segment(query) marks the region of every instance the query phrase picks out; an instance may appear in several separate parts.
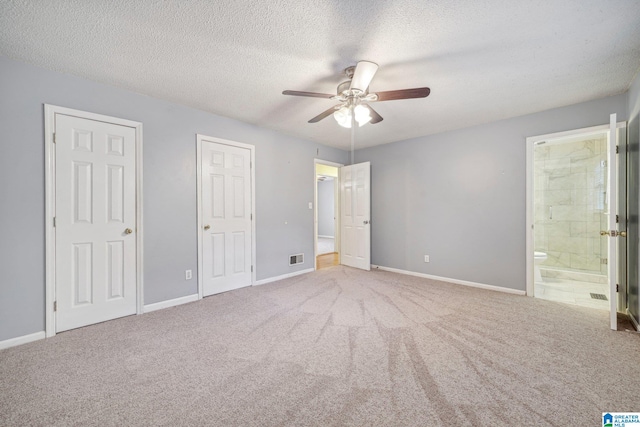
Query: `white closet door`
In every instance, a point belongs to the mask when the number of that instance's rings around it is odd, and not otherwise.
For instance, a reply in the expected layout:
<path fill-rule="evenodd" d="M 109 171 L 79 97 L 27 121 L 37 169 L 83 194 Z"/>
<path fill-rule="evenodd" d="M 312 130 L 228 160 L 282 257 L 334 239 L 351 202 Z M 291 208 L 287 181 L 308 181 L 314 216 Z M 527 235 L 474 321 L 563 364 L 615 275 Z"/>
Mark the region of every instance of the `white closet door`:
<path fill-rule="evenodd" d="M 56 321 L 56 328 L 58 332 L 136 313 L 136 169 L 135 128 L 59 114 L 55 114 L 55 181 L 56 196 L 55 217 Z"/>
<path fill-rule="evenodd" d="M 340 168 L 341 217 L 341 247 L 340 254 L 341 264 L 370 271 L 371 260 L 370 237 L 370 161 Z"/>
<path fill-rule="evenodd" d="M 202 253 L 203 295 L 206 296 L 251 285 L 252 275 L 251 269 L 252 251 L 252 220 L 251 153 L 249 149 L 218 143 L 203 141 L 201 162 L 202 172 Z"/>

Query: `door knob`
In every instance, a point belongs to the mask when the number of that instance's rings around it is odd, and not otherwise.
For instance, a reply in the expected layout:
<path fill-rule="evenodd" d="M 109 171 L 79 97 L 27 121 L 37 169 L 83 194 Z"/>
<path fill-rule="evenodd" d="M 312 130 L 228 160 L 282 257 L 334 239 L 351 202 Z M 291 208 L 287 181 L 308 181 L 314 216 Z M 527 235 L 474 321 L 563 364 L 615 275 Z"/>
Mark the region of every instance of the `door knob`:
<path fill-rule="evenodd" d="M 132 234 L 133 232 L 133 230 L 129 228 L 126 228 L 124 232 L 124 233 L 128 235 L 128 234 Z"/>
<path fill-rule="evenodd" d="M 204 228 L 205 231 L 210 229 L 210 225 L 205 225 Z"/>
<path fill-rule="evenodd" d="M 369 221 L 365 220 L 364 219 L 363 224 L 367 225 L 365 224 L 369 224 Z"/>
<path fill-rule="evenodd" d="M 609 232 L 605 230 L 601 230 L 600 233 L 601 236 L 605 236 L 609 235 Z"/>
<path fill-rule="evenodd" d="M 625 231 L 620 231 L 619 233 L 618 231 L 618 236 L 623 237 L 627 237 L 627 232 Z"/>

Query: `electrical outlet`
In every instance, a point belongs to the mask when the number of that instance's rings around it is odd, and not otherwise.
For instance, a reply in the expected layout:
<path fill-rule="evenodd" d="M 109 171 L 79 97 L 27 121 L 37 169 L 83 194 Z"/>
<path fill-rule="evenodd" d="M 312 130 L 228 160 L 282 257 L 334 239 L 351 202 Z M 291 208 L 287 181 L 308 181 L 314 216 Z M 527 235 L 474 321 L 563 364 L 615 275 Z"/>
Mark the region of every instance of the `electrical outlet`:
<path fill-rule="evenodd" d="M 430 258 L 429 255 L 425 255 L 424 257 L 424 261 L 425 263 L 429 263 L 430 262 Z"/>
<path fill-rule="evenodd" d="M 192 279 L 192 270 L 186 270 L 185 273 L 185 280 L 189 280 Z"/>

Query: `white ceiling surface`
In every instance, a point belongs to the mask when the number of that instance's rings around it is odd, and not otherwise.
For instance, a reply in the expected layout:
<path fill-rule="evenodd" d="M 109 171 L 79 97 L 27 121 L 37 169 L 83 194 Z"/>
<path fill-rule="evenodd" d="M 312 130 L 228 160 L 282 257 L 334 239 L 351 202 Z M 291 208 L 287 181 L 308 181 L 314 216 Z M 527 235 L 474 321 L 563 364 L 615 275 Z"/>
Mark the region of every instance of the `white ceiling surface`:
<path fill-rule="evenodd" d="M 284 89 L 335 93 L 336 85 L 345 79 L 340 71 L 359 60 L 371 60 L 381 65 L 370 87 L 370 92 L 428 86 L 432 91 L 428 98 L 372 103 L 385 121 L 357 129 L 356 148 L 377 145 L 535 112 L 625 92 L 640 66 L 640 3 L 635 0 L 584 0 L 540 1 L 488 0 L 461 1 L 441 0 L 292 0 L 238 1 L 194 0 L 188 1 L 132 0 L 3 0 L 0 4 L 0 54 L 46 68 L 91 79 L 340 148 L 350 147 L 350 130 L 341 128 L 331 116 L 317 124 L 307 124 L 308 120 L 336 103 L 327 99 L 283 96 Z"/>

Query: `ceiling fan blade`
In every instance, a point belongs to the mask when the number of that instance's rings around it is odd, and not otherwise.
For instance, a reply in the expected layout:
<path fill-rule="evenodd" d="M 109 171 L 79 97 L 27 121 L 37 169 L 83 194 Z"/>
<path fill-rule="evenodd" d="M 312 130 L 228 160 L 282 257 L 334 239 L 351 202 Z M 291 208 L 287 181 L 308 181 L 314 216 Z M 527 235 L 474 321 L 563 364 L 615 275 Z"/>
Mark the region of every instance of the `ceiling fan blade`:
<path fill-rule="evenodd" d="M 390 91 L 376 92 L 378 97 L 377 101 L 382 101 L 395 100 L 417 98 L 423 98 L 427 97 L 430 93 L 430 88 L 426 87 L 418 88 Z"/>
<path fill-rule="evenodd" d="M 363 105 L 368 109 L 370 113 L 371 119 L 369 123 L 374 124 L 381 122 L 384 119 L 369 105 Z"/>
<path fill-rule="evenodd" d="M 309 120 L 308 123 L 316 123 L 325 118 L 331 115 L 336 111 L 336 107 L 341 107 L 340 103 L 339 105 L 331 107 L 320 114 Z"/>
<path fill-rule="evenodd" d="M 299 91 L 286 90 L 281 93 L 284 95 L 300 96 L 311 97 L 323 98 L 330 99 L 336 95 L 329 94 L 317 93 L 313 92 Z"/>
<path fill-rule="evenodd" d="M 365 93 L 378 68 L 378 64 L 368 61 L 359 61 L 356 65 L 356 67 L 351 81 L 350 90 L 359 90 Z"/>

